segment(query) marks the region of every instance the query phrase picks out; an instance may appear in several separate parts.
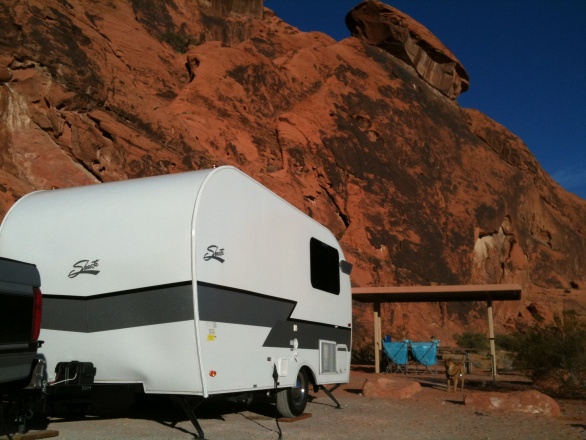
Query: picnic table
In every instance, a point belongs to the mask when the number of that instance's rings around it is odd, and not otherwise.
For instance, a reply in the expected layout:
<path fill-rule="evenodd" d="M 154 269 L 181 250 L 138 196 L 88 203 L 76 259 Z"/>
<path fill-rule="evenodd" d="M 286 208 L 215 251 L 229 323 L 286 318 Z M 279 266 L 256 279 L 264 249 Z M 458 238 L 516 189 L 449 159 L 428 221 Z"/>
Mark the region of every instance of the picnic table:
<path fill-rule="evenodd" d="M 438 354 L 442 356 L 442 360 L 444 358 L 444 354 L 454 354 L 458 355 L 459 354 L 464 355 L 463 361 L 465 365 L 467 375 L 472 373 L 472 362 L 470 359 L 470 353 L 475 353 L 477 350 L 474 348 L 450 347 L 442 346 L 438 346 Z"/>

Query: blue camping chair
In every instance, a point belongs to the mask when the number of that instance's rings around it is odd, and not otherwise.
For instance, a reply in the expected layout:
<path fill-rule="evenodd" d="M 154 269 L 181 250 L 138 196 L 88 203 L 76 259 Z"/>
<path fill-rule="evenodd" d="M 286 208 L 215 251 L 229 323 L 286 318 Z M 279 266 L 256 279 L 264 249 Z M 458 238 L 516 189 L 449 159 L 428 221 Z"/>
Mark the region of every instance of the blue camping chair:
<path fill-rule="evenodd" d="M 410 341 L 406 339 L 405 341 L 387 342 L 383 341 L 383 349 L 387 357 L 387 363 L 386 372 L 401 372 L 405 375 L 407 373 L 408 361 L 408 348 Z"/>
<path fill-rule="evenodd" d="M 437 372 L 437 346 L 439 342 L 437 339 L 430 342 L 410 342 L 411 352 L 417 364 L 416 372 L 420 374 L 427 372 L 434 374 Z M 433 370 L 429 367 L 435 366 Z"/>

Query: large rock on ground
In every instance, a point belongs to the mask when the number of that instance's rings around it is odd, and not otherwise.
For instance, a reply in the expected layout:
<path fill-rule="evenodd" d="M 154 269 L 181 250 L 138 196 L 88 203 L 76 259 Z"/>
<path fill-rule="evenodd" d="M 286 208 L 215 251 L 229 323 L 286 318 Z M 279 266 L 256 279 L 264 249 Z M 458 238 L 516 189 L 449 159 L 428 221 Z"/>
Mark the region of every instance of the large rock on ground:
<path fill-rule="evenodd" d="M 362 394 L 367 397 L 372 397 L 396 399 L 402 399 L 409 398 L 421 391 L 421 386 L 418 382 L 406 379 L 394 377 L 379 377 L 375 378 L 370 378 L 364 383 Z"/>
<path fill-rule="evenodd" d="M 474 392 L 466 395 L 464 404 L 470 406 L 482 411 L 495 410 L 520 412 L 538 414 L 555 417 L 559 416 L 561 413 L 560 407 L 555 400 L 548 396 L 535 390 L 508 393 L 494 392 Z"/>

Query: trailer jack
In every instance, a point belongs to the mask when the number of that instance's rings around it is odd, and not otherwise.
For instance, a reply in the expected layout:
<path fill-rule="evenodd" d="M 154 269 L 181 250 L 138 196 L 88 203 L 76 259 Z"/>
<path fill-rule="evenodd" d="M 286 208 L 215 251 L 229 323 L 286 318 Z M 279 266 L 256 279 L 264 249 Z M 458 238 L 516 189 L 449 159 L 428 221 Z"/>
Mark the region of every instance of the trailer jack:
<path fill-rule="evenodd" d="M 337 383 L 333 387 L 329 389 L 327 388 L 323 385 L 319 385 L 316 390 L 313 391 L 323 390 L 328 397 L 336 404 L 336 409 L 340 409 L 342 408 L 340 404 L 337 399 L 332 395 L 333 391 L 337 389 L 341 384 Z"/>
<path fill-rule="evenodd" d="M 195 438 L 201 439 L 205 439 L 205 435 L 201 426 L 195 414 L 195 411 L 197 408 L 204 400 L 203 398 L 197 400 L 194 404 L 189 401 L 188 396 L 175 396 L 179 404 L 186 414 L 190 420 L 197 432 L 197 436 Z"/>

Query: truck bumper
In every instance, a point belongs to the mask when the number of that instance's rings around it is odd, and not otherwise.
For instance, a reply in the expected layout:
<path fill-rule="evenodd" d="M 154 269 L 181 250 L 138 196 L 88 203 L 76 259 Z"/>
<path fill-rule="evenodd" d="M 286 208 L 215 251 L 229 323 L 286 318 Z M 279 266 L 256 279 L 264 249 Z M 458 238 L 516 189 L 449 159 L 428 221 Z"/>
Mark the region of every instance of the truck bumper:
<path fill-rule="evenodd" d="M 18 354 L 5 355 L 1 357 L 0 368 L 0 388 L 4 388 L 6 386 L 10 386 L 13 382 L 25 380 L 31 375 L 31 367 L 35 361 L 35 357 L 36 353 L 20 353 Z"/>
<path fill-rule="evenodd" d="M 2 356 L 0 364 L 0 391 L 23 389 L 32 390 L 39 390 L 46 386 L 47 375 L 46 370 L 46 362 L 42 356 L 35 353 L 20 353 L 7 356 Z"/>

